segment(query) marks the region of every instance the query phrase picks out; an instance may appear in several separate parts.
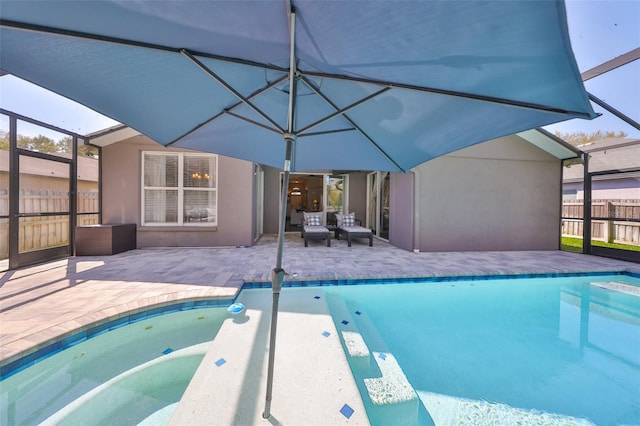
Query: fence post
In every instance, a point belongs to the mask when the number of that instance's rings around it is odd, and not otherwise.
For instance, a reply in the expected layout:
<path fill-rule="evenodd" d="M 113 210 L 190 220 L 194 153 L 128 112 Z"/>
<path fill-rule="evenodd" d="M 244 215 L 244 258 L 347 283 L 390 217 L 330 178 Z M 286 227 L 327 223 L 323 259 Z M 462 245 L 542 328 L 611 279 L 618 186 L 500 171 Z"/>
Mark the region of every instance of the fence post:
<path fill-rule="evenodd" d="M 610 201 L 605 201 L 605 210 L 607 213 L 607 222 L 604 231 L 604 236 L 605 242 L 610 243 L 614 242 L 615 236 L 615 227 L 614 222 L 616 217 L 614 204 Z"/>

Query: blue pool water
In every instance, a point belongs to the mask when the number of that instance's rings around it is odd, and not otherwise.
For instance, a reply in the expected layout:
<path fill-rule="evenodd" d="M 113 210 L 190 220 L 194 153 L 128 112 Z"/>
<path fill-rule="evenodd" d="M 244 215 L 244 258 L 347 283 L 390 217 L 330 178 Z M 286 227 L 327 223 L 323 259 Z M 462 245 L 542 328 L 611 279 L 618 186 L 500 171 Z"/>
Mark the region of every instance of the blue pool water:
<path fill-rule="evenodd" d="M 556 424 L 615 425 L 640 424 L 640 279 L 622 275 L 599 276 L 486 280 L 449 280 L 417 283 L 323 286 L 319 294 L 324 293 L 346 353 L 367 350 L 366 358 L 347 356 L 372 425 L 484 424 L 489 425 L 534 424 Z M 154 317 L 113 330 L 64 350 L 0 381 L 0 424 L 106 424 L 166 424 L 212 340 L 229 314 L 225 308 L 201 308 Z"/>
<path fill-rule="evenodd" d="M 93 425 L 158 424 L 166 424 L 206 352 L 209 343 L 213 340 L 228 314 L 224 307 L 185 310 L 156 316 L 120 327 L 79 343 L 38 362 L 0 381 L 0 425 L 65 424 Z"/>
<path fill-rule="evenodd" d="M 372 424 L 387 424 L 390 418 L 401 424 L 582 424 L 615 425 L 640 424 L 640 279 L 622 275 L 600 276 L 589 277 L 437 282 L 410 284 L 326 287 L 325 292 L 337 329 L 342 333 L 343 345 L 362 346 L 362 341 L 348 336 L 361 335 L 370 352 L 370 359 L 348 358 Z M 377 385 L 393 403 L 395 392 L 403 394 L 403 373 L 419 399 L 421 406 L 390 407 L 387 415 L 373 402 Z M 372 377 L 383 377 L 377 383 Z"/>

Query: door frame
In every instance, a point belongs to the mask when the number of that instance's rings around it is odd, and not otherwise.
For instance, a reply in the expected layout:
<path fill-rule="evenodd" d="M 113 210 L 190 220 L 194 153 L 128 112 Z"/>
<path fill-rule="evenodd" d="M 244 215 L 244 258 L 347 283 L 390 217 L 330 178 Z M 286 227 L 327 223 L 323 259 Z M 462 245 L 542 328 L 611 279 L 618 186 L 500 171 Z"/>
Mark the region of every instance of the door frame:
<path fill-rule="evenodd" d="M 9 269 L 14 269 L 22 266 L 46 261 L 69 256 L 73 253 L 76 217 L 73 213 L 76 209 L 76 179 L 77 171 L 74 159 L 66 159 L 47 154 L 16 148 L 12 157 L 15 166 L 12 170 L 10 181 L 10 203 L 9 226 L 10 230 L 9 247 Z M 65 211 L 41 212 L 36 213 L 20 212 L 20 158 L 36 158 L 68 165 L 69 174 L 67 178 L 69 183 L 68 190 L 68 201 L 69 209 Z M 68 217 L 67 228 L 68 241 L 66 245 L 62 246 L 47 248 L 19 253 L 20 232 L 24 228 L 19 225 L 22 218 L 49 217 L 64 216 Z"/>
<path fill-rule="evenodd" d="M 254 230 L 253 239 L 254 243 L 259 240 L 264 231 L 264 171 L 260 165 L 254 162 L 254 216 Z"/>
<path fill-rule="evenodd" d="M 319 176 L 322 180 L 322 220 L 326 225 L 327 215 L 328 196 L 327 185 L 327 179 L 332 178 L 341 177 L 345 180 L 345 185 L 343 197 L 343 208 L 344 212 L 348 212 L 348 190 L 349 182 L 348 173 L 342 174 L 336 174 L 329 172 L 290 172 L 290 186 L 291 184 L 291 179 L 295 176 Z M 283 172 L 280 172 L 279 187 L 280 189 L 279 194 L 282 190 L 283 178 Z M 289 201 L 288 199 L 286 209 L 290 208 Z"/>
<path fill-rule="evenodd" d="M 389 236 L 385 238 L 381 236 L 381 232 L 383 223 L 382 210 L 383 212 L 383 204 L 382 184 L 385 178 L 390 177 L 389 172 L 383 172 L 375 171 L 367 174 L 366 189 L 367 193 L 366 200 L 366 227 L 372 229 L 375 236 L 385 241 L 389 241 Z M 391 196 L 387 193 L 387 197 Z"/>
<path fill-rule="evenodd" d="M 77 167 L 78 145 L 82 140 L 81 136 L 21 115 L 2 110 L 1 113 L 9 118 L 9 205 L 8 226 L 9 230 L 8 247 L 8 269 L 12 270 L 25 266 L 71 256 L 75 250 L 75 231 L 77 220 Z M 20 212 L 20 158 L 33 158 L 67 164 L 69 172 L 68 181 L 68 210 L 62 211 L 32 213 Z M 20 219 L 31 217 L 52 217 L 55 216 L 68 216 L 68 241 L 66 245 L 20 253 L 19 249 L 20 233 Z M 72 139 L 71 145 L 72 151 L 70 158 L 25 149 L 17 147 L 18 120 L 64 134 Z"/>

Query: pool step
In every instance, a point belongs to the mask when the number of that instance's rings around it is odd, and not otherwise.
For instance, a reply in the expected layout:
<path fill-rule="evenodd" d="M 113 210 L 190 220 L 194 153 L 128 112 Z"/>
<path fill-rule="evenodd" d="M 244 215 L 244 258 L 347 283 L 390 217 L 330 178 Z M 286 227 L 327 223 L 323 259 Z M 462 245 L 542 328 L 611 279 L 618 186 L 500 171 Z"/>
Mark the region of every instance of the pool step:
<path fill-rule="evenodd" d="M 128 370 L 86 393 L 45 420 L 41 425 L 72 424 L 92 424 L 98 419 L 115 424 L 138 423 L 140 417 L 149 415 L 149 409 L 155 407 L 159 417 L 169 419 L 177 404 L 174 399 L 179 399 L 203 358 L 211 342 L 205 342 L 169 353 Z"/>
<path fill-rule="evenodd" d="M 591 282 L 590 285 L 598 287 L 605 289 L 619 292 L 629 294 L 629 295 L 640 296 L 640 287 L 620 282 L 613 281 L 611 282 Z"/>
<path fill-rule="evenodd" d="M 418 424 L 418 415 L 420 403 L 417 395 L 397 361 L 386 345 L 373 324 L 365 313 L 359 311 L 353 315 L 340 295 L 326 292 L 326 298 L 337 328 L 341 335 L 344 349 L 359 387 L 364 390 L 369 397 L 370 401 L 364 401 L 367 409 L 370 413 L 369 417 L 371 422 L 375 424 L 397 424 L 400 418 L 402 424 Z"/>
<path fill-rule="evenodd" d="M 326 298 L 332 315 L 336 323 L 336 327 L 341 336 L 341 340 L 351 365 L 361 371 L 368 371 L 371 365 L 370 361 L 371 357 L 370 352 L 351 315 L 341 296 L 331 293 L 327 293 Z"/>

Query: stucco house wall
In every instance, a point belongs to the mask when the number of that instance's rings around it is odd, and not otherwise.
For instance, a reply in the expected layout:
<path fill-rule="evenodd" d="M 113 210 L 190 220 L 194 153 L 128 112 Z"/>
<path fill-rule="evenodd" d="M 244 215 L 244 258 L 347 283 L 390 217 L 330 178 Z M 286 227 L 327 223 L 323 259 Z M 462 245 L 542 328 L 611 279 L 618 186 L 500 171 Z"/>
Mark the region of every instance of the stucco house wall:
<path fill-rule="evenodd" d="M 141 226 L 141 160 L 143 151 L 186 151 L 184 150 L 165 148 L 144 136 L 136 136 L 104 147 L 102 151 L 102 201 L 103 223 L 113 224 L 120 223 L 137 223 L 137 248 L 178 246 L 187 247 L 252 245 L 253 209 L 253 163 L 218 155 L 218 223 L 216 227 L 184 226 Z"/>
<path fill-rule="evenodd" d="M 561 188 L 562 177 L 560 160 L 517 136 L 513 135 L 470 147 L 425 163 L 415 168 L 416 210 L 415 247 L 421 251 L 553 250 L 559 248 L 560 230 Z M 402 220 L 391 214 L 391 221 Z"/>
<path fill-rule="evenodd" d="M 412 170 L 406 173 L 392 173 L 390 176 L 389 242 L 395 246 L 410 251 L 414 249 L 414 238 L 416 222 L 414 209 L 416 201 L 415 196 L 415 174 Z"/>
<path fill-rule="evenodd" d="M 264 174 L 264 207 L 263 230 L 264 234 L 277 234 L 279 225 L 279 210 L 281 194 L 280 191 L 280 170 L 272 167 L 263 166 Z"/>
<path fill-rule="evenodd" d="M 360 220 L 364 227 L 366 219 L 366 206 L 367 184 L 367 173 L 361 172 L 353 172 L 349 174 L 348 182 L 349 180 L 348 197 L 348 210 L 355 213 L 355 217 Z"/>
<path fill-rule="evenodd" d="M 390 183 L 390 243 L 405 250 L 435 251 L 492 250 L 546 250 L 559 248 L 562 174 L 560 158 L 516 135 L 512 135 L 474 146 L 424 163 L 406 174 L 392 173 Z M 215 228 L 141 226 L 141 153 L 145 151 L 167 149 L 142 136 L 134 136 L 104 147 L 102 152 L 103 170 L 103 223 L 136 223 L 138 227 L 138 247 L 180 246 L 249 246 L 254 244 L 254 228 L 256 221 L 253 163 L 222 156 L 218 156 L 218 224 Z M 264 199 L 263 234 L 278 233 L 280 194 L 280 170 L 264 166 Z M 350 172 L 349 176 L 348 207 L 364 224 L 366 219 L 367 172 Z"/>
<path fill-rule="evenodd" d="M 592 178 L 592 200 L 621 200 L 640 199 L 640 173 L 636 176 L 622 177 L 621 178 L 606 176 L 601 179 L 599 176 Z M 566 192 L 570 190 L 574 191 L 572 199 L 584 200 L 584 190 L 582 181 L 576 183 L 565 183 L 563 191 Z"/>

